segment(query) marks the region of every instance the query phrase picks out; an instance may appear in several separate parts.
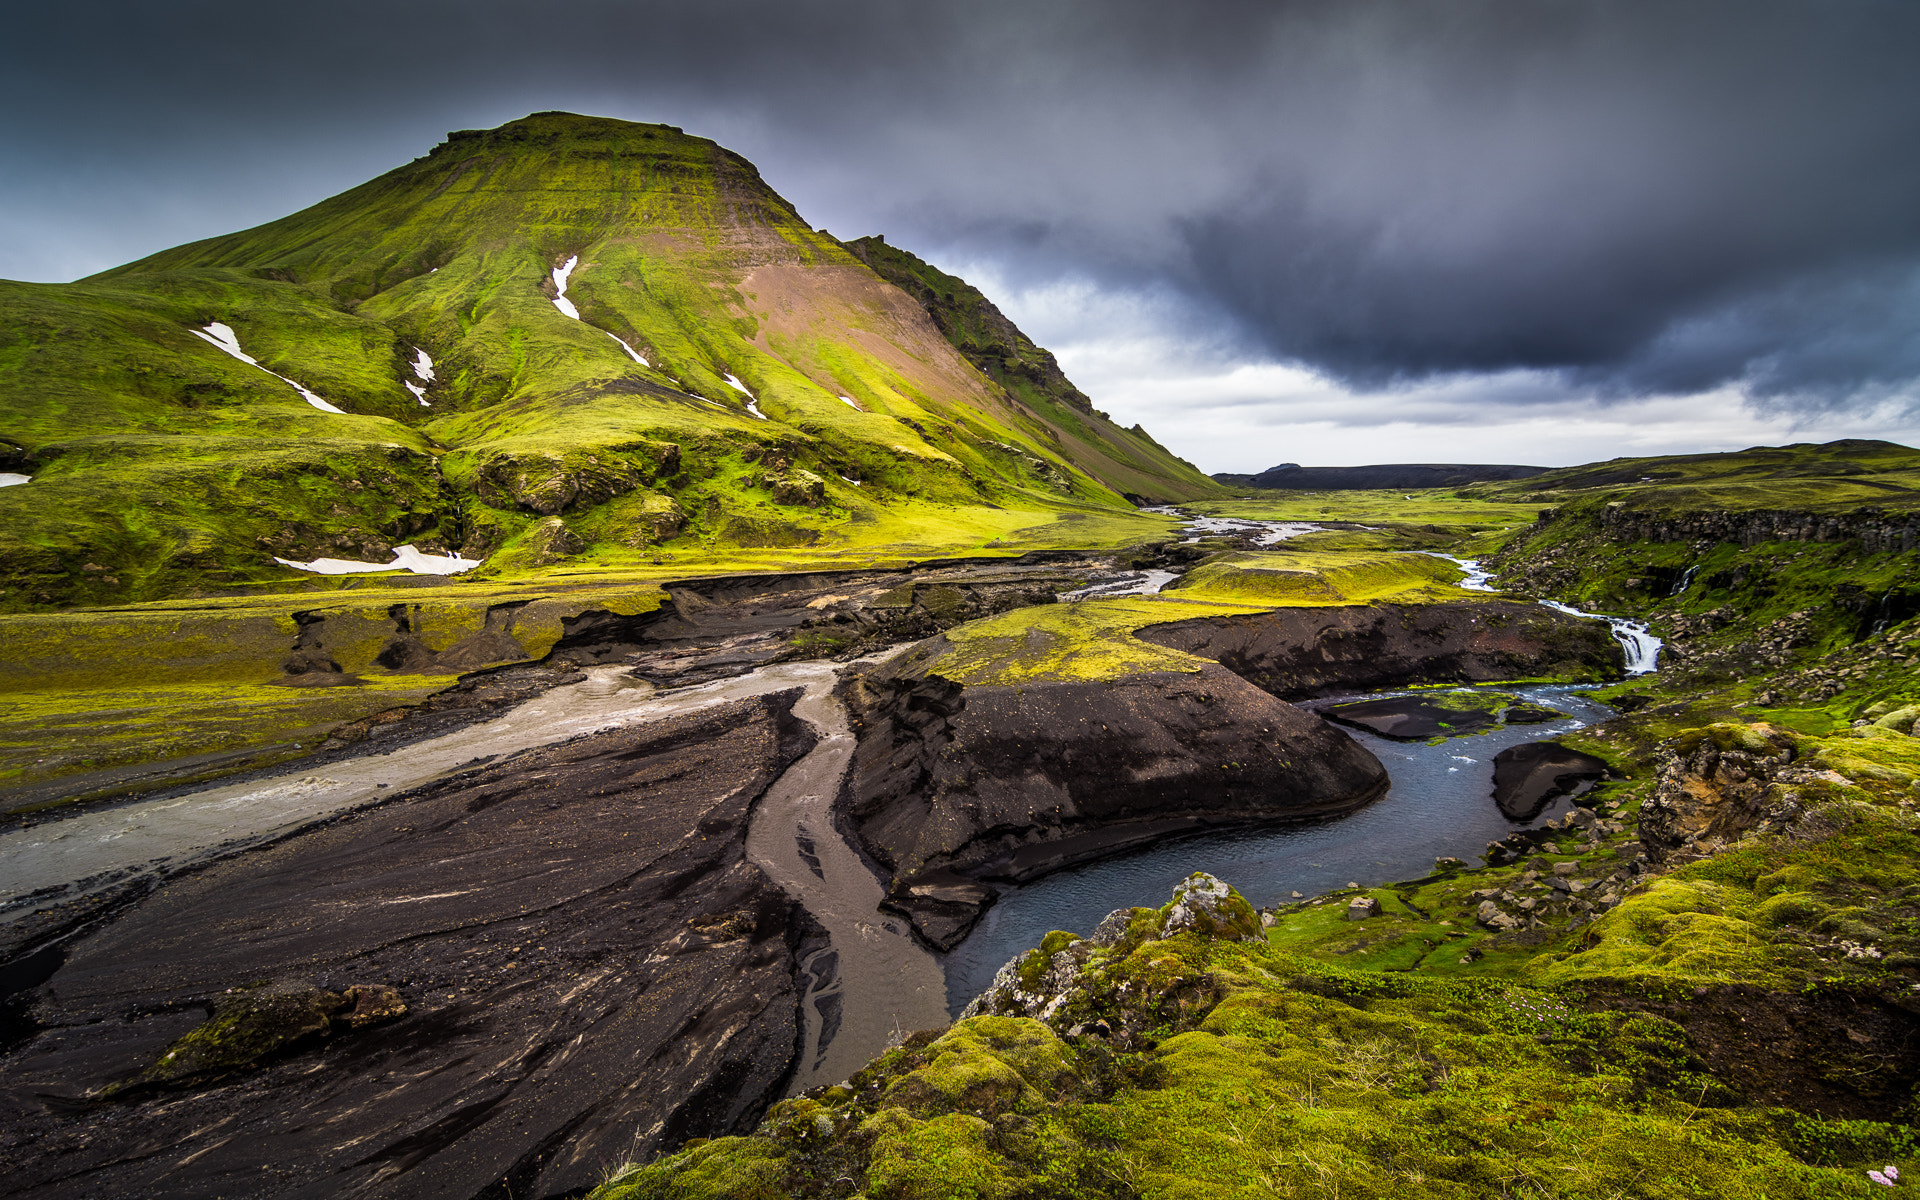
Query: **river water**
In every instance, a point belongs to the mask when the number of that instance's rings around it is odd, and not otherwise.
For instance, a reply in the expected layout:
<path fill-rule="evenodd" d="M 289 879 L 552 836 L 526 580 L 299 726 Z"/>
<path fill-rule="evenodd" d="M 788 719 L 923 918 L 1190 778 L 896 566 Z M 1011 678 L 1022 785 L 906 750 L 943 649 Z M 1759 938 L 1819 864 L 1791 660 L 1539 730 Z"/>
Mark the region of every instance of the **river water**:
<path fill-rule="evenodd" d="M 1174 885 L 1192 871 L 1205 870 L 1235 886 L 1257 907 L 1287 901 L 1294 890 L 1310 896 L 1351 883 L 1369 886 L 1426 876 L 1439 855 L 1475 862 L 1489 842 L 1559 815 L 1569 802 L 1558 799 L 1532 822 L 1510 822 L 1492 800 L 1492 757 L 1503 748 L 1565 734 L 1613 715 L 1611 709 L 1573 694 L 1585 685 L 1529 685 L 1488 687 L 1519 694 L 1568 714 L 1564 719 L 1447 739 L 1436 745 L 1397 742 L 1357 730 L 1345 730 L 1380 759 L 1392 779 L 1387 796 L 1352 814 L 1317 821 L 1197 835 L 1130 855 L 1073 868 L 1007 893 L 960 946 L 945 957 L 949 1007 L 954 1012 L 987 986 L 998 968 L 1057 928 L 1086 935 L 1114 908 L 1163 903 Z M 1412 694 L 1403 689 L 1308 702 L 1310 710 L 1346 701 Z"/>
<path fill-rule="evenodd" d="M 1287 901 L 1295 890 L 1309 896 L 1351 883 L 1369 886 L 1425 876 L 1440 855 L 1475 861 L 1489 842 L 1557 817 L 1570 803 L 1559 799 L 1529 822 L 1509 822 L 1492 800 L 1492 757 L 1506 747 L 1566 734 L 1613 715 L 1613 709 L 1575 695 L 1586 685 L 1526 685 L 1506 688 L 1494 683 L 1491 689 L 1518 693 L 1566 714 L 1565 719 L 1448 739 L 1437 745 L 1398 742 L 1358 730 L 1345 730 L 1380 758 L 1391 779 L 1388 795 L 1356 813 L 1317 821 L 1197 835 L 1136 853 L 1074 868 L 1007 892 L 961 945 L 944 957 L 950 1011 L 955 1013 L 988 985 L 998 968 L 1058 928 L 1086 935 L 1114 908 L 1162 903 L 1179 879 L 1203 869 L 1236 886 L 1257 907 Z M 1629 675 L 1655 670 L 1660 643 L 1640 621 L 1589 613 L 1547 601 L 1558 612 L 1607 622 L 1624 650 Z M 1316 528 L 1295 522 L 1232 521 L 1232 532 L 1272 527 L 1257 539 L 1268 545 Z M 1467 575 L 1457 585 L 1471 591 L 1498 592 L 1477 560 L 1425 552 L 1453 563 Z M 1413 694 L 1403 689 L 1312 701 L 1301 706 L 1314 709 L 1347 701 Z M 1219 518 L 1192 520 L 1188 528 L 1227 532 Z"/>
<path fill-rule="evenodd" d="M 820 740 L 813 750 L 786 771 L 754 808 L 746 848 L 751 859 L 825 927 L 832 942 L 801 965 L 806 977 L 803 1042 L 789 1094 L 847 1079 L 875 1055 L 913 1031 L 943 1024 L 945 986 L 936 958 L 914 939 L 905 920 L 878 909 L 887 889 L 834 827 L 831 809 L 856 744 L 844 708 L 831 694 L 831 678 L 810 687 L 793 711 L 812 726 Z"/>

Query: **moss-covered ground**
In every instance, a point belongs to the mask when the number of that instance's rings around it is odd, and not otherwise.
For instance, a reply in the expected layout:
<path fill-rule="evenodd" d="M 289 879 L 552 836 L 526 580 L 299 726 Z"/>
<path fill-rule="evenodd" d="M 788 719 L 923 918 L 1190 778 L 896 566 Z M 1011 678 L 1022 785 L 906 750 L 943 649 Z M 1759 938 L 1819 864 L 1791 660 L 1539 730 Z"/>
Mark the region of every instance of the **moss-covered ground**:
<path fill-rule="evenodd" d="M 1137 910 L 1124 936 L 1097 946 L 1065 933 L 1051 935 L 1019 975 L 1040 1015 L 978 1015 L 906 1040 L 846 1083 L 778 1104 L 754 1136 L 698 1141 L 649 1165 L 624 1167 L 595 1195 L 605 1200 L 777 1197 L 969 1198 L 980 1197 L 1811 1197 L 1873 1195 L 1865 1168 L 1920 1161 L 1912 1131 L 1892 1121 L 1819 1119 L 1790 1109 L 1745 1103 L 1705 1067 L 1673 1020 L 1512 977 L 1423 971 L 1346 952 L 1338 929 L 1285 925 L 1257 942 L 1197 928 L 1168 934 L 1165 910 Z"/>
<path fill-rule="evenodd" d="M 949 647 L 926 669 L 963 685 L 1014 685 L 1043 680 L 1095 681 L 1157 671 L 1194 671 L 1203 661 L 1181 652 L 1142 642 L 1132 634 L 1147 625 L 1204 617 L 1237 615 L 1289 607 L 1323 607 L 1385 602 L 1412 604 L 1471 600 L 1484 597 L 1452 586 L 1462 573 L 1446 561 L 1417 553 L 1348 551 L 1340 552 L 1229 552 L 1210 556 L 1165 591 L 1152 595 L 1023 608 L 946 631 Z"/>

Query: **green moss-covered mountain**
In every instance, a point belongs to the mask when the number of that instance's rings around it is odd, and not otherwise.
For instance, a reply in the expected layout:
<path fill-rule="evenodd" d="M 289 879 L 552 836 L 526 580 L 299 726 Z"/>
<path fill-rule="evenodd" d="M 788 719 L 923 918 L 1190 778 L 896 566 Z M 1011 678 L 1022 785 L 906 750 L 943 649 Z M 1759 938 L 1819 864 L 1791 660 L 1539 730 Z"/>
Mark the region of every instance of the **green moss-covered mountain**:
<path fill-rule="evenodd" d="M 814 230 L 736 154 L 670 127 L 544 112 L 490 131 L 461 131 L 415 162 L 278 222 L 164 252 L 70 285 L 0 283 L 0 470 L 33 476 L 31 484 L 0 489 L 0 609 L 161 597 L 210 587 L 293 582 L 273 557 L 383 559 L 396 544 L 460 551 L 506 573 L 584 556 L 601 565 L 760 548 L 887 555 L 970 549 L 1067 516 L 1127 512 L 1133 499 L 1178 500 L 1214 494 L 1218 486 L 1150 441 L 1095 414 L 1055 369 L 1036 393 L 1027 373 L 978 370 L 971 330 L 945 326 L 833 238 Z M 223 325 L 257 366 L 232 357 L 201 334 Z M 1019 337 L 1016 357 L 1049 355 Z"/>

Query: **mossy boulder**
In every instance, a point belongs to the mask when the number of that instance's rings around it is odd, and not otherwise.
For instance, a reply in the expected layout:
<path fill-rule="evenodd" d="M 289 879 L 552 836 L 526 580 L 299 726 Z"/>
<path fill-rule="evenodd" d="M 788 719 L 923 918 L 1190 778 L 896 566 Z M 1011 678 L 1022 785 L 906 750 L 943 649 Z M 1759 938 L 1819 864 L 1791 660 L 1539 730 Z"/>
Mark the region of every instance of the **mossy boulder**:
<path fill-rule="evenodd" d="M 1874 726 L 1904 734 L 1913 734 L 1916 720 L 1920 720 L 1920 705 L 1906 704 L 1877 716 L 1873 721 Z"/>
<path fill-rule="evenodd" d="M 140 1085 L 170 1086 L 214 1079 L 261 1064 L 276 1056 L 326 1038 L 338 1029 L 359 1029 L 406 1015 L 407 1005 L 398 991 L 385 985 L 357 984 L 338 992 L 302 985 L 266 985 L 232 991 L 215 1000 L 210 1019 L 173 1043 L 134 1083 Z"/>

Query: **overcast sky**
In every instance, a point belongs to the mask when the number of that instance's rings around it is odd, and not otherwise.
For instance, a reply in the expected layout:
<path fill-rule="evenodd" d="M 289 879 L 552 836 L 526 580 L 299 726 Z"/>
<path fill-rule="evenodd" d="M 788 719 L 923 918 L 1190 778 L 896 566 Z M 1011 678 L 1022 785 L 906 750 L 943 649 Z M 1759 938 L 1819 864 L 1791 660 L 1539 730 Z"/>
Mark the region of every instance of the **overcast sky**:
<path fill-rule="evenodd" d="M 1912 0 L 1330 0 L 1308 3 L 837 0 L 831 3 L 338 0 L 326 5 L 67 0 L 10 12 L 0 74 L 0 278 L 66 281 L 165 247 L 277 218 L 425 152 L 448 132 L 555 108 L 679 125 L 739 150 L 813 223 L 845 238 L 874 232 L 978 283 L 1104 408 L 1212 471 L 1391 461 L 1573 462 L 1857 435 L 1920 443 L 1920 6 Z"/>

